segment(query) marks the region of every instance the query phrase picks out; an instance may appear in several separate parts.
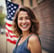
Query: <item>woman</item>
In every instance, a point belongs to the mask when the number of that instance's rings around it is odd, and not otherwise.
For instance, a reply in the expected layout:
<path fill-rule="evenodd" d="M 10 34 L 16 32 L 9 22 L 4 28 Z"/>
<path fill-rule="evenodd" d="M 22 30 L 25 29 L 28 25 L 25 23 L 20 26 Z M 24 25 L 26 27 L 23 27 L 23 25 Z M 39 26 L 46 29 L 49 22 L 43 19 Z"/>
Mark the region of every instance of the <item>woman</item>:
<path fill-rule="evenodd" d="M 14 48 L 13 53 L 41 53 L 41 47 L 40 40 L 38 34 L 39 27 L 39 23 L 33 12 L 30 8 L 26 7 L 21 7 L 17 12 L 15 16 L 14 23 L 13 28 L 14 26 L 14 31 L 19 38 L 18 39 L 17 44 L 16 42 L 16 47 Z"/>

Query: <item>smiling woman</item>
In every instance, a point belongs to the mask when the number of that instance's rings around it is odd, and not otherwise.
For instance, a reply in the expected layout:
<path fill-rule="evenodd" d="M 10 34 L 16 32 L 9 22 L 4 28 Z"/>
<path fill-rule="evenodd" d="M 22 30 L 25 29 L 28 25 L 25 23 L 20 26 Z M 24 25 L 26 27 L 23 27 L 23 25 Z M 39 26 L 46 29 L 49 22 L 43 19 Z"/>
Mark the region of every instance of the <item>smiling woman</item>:
<path fill-rule="evenodd" d="M 41 47 L 40 40 L 38 35 L 40 34 L 38 34 L 39 28 L 39 23 L 33 12 L 30 8 L 26 7 L 21 7 L 19 10 L 19 12 L 18 10 L 15 16 L 15 18 L 13 22 L 14 22 L 13 26 L 14 30 L 14 34 L 15 32 L 18 37 L 19 37 L 18 42 L 17 40 L 16 46 L 13 51 L 13 53 L 41 53 Z M 18 36 L 18 35 L 19 35 L 20 36 Z"/>

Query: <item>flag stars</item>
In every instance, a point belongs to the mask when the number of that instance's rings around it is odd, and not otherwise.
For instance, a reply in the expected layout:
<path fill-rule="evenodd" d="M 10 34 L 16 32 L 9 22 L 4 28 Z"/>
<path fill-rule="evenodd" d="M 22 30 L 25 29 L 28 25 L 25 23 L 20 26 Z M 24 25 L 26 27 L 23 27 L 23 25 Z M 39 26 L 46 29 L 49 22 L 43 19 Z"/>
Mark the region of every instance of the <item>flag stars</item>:
<path fill-rule="evenodd" d="M 18 7 L 18 5 L 8 1 L 6 1 L 7 7 L 7 19 L 12 21 L 14 19 L 14 15 Z"/>

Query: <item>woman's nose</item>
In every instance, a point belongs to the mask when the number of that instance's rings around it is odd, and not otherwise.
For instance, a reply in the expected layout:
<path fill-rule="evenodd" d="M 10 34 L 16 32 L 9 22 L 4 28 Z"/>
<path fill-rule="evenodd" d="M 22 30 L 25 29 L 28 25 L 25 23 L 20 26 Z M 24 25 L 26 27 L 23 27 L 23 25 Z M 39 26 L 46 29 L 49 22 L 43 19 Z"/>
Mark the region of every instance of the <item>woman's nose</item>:
<path fill-rule="evenodd" d="M 26 23 L 26 20 L 22 20 L 23 23 Z"/>

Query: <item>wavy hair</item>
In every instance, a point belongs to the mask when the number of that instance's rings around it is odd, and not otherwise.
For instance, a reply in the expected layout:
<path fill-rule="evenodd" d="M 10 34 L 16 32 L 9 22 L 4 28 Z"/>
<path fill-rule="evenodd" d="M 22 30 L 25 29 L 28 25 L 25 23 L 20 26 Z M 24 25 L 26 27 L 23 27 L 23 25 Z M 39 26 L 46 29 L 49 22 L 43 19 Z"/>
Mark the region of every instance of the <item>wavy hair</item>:
<path fill-rule="evenodd" d="M 14 22 L 13 25 L 13 30 L 14 28 L 13 32 L 17 35 L 15 36 L 20 36 L 22 33 L 21 29 L 18 27 L 18 21 L 17 23 L 18 19 L 18 16 L 21 10 L 22 11 L 26 11 L 29 17 L 30 17 L 31 25 L 30 30 L 29 31 L 38 35 L 39 35 L 38 31 L 39 33 L 39 22 L 36 17 L 32 10 L 30 8 L 23 6 L 25 7 L 21 7 L 17 12 L 16 10 L 15 18 L 13 22 Z"/>

